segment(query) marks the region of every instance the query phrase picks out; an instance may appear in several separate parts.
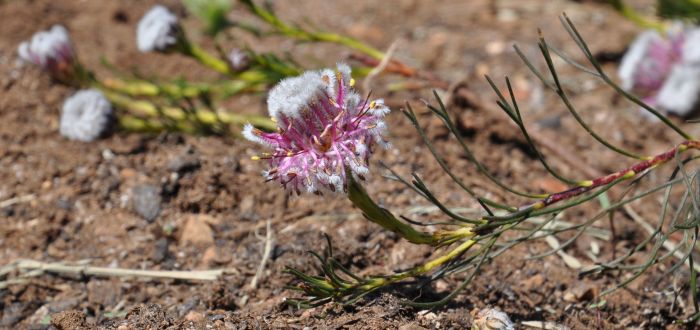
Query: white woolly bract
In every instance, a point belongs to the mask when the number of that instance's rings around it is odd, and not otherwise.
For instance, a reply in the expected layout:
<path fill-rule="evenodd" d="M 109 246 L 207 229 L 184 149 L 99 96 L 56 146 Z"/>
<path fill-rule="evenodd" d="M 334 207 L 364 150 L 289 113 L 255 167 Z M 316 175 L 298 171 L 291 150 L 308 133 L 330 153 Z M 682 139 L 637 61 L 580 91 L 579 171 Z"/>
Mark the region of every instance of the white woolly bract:
<path fill-rule="evenodd" d="M 680 116 L 684 116 L 690 114 L 694 109 L 697 103 L 698 97 L 700 93 L 700 65 L 686 64 L 679 64 L 674 66 L 670 74 L 664 83 L 656 97 L 656 102 L 659 107 L 667 112 L 676 114 Z"/>
<path fill-rule="evenodd" d="M 99 90 L 93 89 L 79 91 L 64 101 L 60 119 L 60 134 L 72 140 L 76 140 L 86 142 L 91 142 L 103 134 L 109 127 L 110 122 L 112 118 L 112 107 L 110 103 Z"/>
<path fill-rule="evenodd" d="M 73 57 L 73 52 L 70 37 L 67 30 L 62 25 L 54 25 L 50 30 L 37 32 L 32 36 L 31 40 L 22 42 L 18 48 L 18 54 L 23 61 L 29 62 L 44 67 L 47 65 L 49 60 L 58 60 L 67 57 Z"/>
<path fill-rule="evenodd" d="M 660 40 L 661 36 L 654 30 L 649 30 L 640 34 L 633 42 L 623 57 L 620 65 L 618 69 L 618 75 L 621 80 L 621 85 L 623 89 L 630 90 L 634 87 L 635 81 L 635 74 L 647 57 L 647 50 L 655 40 Z"/>
<path fill-rule="evenodd" d="M 390 111 L 390 110 L 385 104 L 383 99 L 377 99 L 370 103 L 370 108 L 369 112 L 373 115 L 379 117 L 383 117 L 387 115 Z"/>
<path fill-rule="evenodd" d="M 361 99 L 360 95 L 353 91 L 351 91 L 346 95 L 345 100 L 345 109 L 347 109 L 350 115 L 357 115 L 362 109 L 358 108 L 363 104 L 360 104 L 364 101 Z"/>
<path fill-rule="evenodd" d="M 335 71 L 328 69 L 322 69 L 319 73 L 323 82 L 324 82 L 326 92 L 329 97 L 334 98 L 337 96 L 338 80 L 337 82 Z"/>
<path fill-rule="evenodd" d="M 369 171 L 368 167 L 353 160 L 346 160 L 347 165 L 349 166 L 353 174 L 360 175 L 366 175 L 370 172 Z"/>
<path fill-rule="evenodd" d="M 344 82 L 345 87 L 346 86 L 350 86 L 352 78 L 351 73 L 352 71 L 350 66 L 345 63 L 341 62 L 338 62 L 336 66 L 338 71 L 340 74 Z"/>
<path fill-rule="evenodd" d="M 141 52 L 164 51 L 177 43 L 178 22 L 178 18 L 164 6 L 160 5 L 156 5 L 145 14 L 138 23 L 137 30 L 137 47 Z"/>
<path fill-rule="evenodd" d="M 250 141 L 266 146 L 270 147 L 274 147 L 274 145 L 268 141 L 269 140 L 264 139 L 257 134 L 255 133 L 257 129 L 251 124 L 250 123 L 246 123 L 243 128 L 242 133 L 243 137 Z"/>
<path fill-rule="evenodd" d="M 281 122 L 284 116 L 291 118 L 302 118 L 302 112 L 308 109 L 308 105 L 316 101 L 324 90 L 324 84 L 319 71 L 308 71 L 299 76 L 285 79 L 280 82 L 270 91 L 267 102 L 270 116 Z"/>
<path fill-rule="evenodd" d="M 334 174 L 329 176 L 328 177 L 328 184 L 332 185 L 335 189 L 336 192 L 340 192 L 343 191 L 343 179 L 340 175 Z"/>

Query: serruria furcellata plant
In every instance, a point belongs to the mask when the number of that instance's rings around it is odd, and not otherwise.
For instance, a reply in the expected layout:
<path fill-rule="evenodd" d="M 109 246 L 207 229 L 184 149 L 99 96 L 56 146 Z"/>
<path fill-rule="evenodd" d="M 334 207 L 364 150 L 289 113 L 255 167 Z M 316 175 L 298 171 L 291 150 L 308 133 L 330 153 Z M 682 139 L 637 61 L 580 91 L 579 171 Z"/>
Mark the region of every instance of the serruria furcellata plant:
<path fill-rule="evenodd" d="M 580 276 L 614 270 L 624 270 L 632 273 L 619 283 L 601 293 L 599 299 L 636 279 L 651 267 L 675 258 L 669 272 L 688 264 L 691 271 L 689 286 L 694 302 L 697 296 L 695 281 L 697 265 L 692 261 L 700 219 L 694 206 L 700 203 L 694 193 L 697 183 L 697 172 L 687 172 L 686 165 L 698 157 L 680 159 L 681 155 L 689 151 L 700 149 L 700 142 L 639 96 L 617 84 L 608 76 L 568 17 L 561 16 L 562 24 L 581 50 L 590 67 L 567 56 L 541 38 L 538 45 L 546 64 L 547 72 L 542 72 L 516 45 L 515 50 L 527 66 L 544 85 L 555 92 L 585 131 L 608 149 L 636 161 L 623 169 L 598 178 L 575 180 L 562 176 L 549 164 L 533 142 L 521 115 L 510 81 L 506 78 L 508 97 L 487 77 L 498 97 L 498 105 L 515 123 L 542 164 L 553 177 L 570 187 L 561 192 L 540 194 L 520 191 L 501 181 L 479 162 L 461 135 L 440 97 L 435 93 L 437 104 L 425 103 L 426 107 L 442 121 L 462 148 L 467 158 L 477 169 L 497 186 L 521 198 L 531 199 L 527 204 L 516 206 L 492 200 L 472 189 L 458 178 L 444 161 L 421 126 L 409 103 L 403 111 L 444 171 L 483 207 L 482 215 L 468 218 L 440 202 L 416 173 L 410 182 L 392 171 L 393 177 L 436 206 L 444 215 L 445 221 L 433 225 L 438 228 L 433 234 L 414 229 L 418 222 L 407 223 L 394 217 L 392 213 L 376 204 L 357 181 L 347 160 L 339 161 L 346 172 L 347 189 L 342 190 L 368 219 L 416 244 L 428 244 L 437 249 L 447 248 L 437 256 L 416 267 L 392 274 L 360 277 L 334 258 L 330 240 L 326 251 L 312 254 L 322 263 L 318 274 L 310 275 L 291 268 L 287 270 L 300 281 L 296 288 L 304 294 L 303 299 L 289 299 L 288 303 L 301 307 L 312 307 L 331 302 L 350 304 L 375 291 L 411 278 L 425 279 L 414 283 L 420 286 L 450 274 L 467 272 L 465 280 L 442 299 L 433 302 L 403 301 L 410 306 L 431 307 L 445 304 L 470 284 L 485 263 L 522 243 L 564 233 L 572 233 L 559 247 L 535 257 L 545 257 L 569 246 L 599 220 L 631 203 L 661 191 L 666 192 L 660 207 L 660 223 L 641 244 L 619 258 L 580 269 Z M 636 154 L 617 146 L 598 135 L 581 117 L 562 86 L 551 53 L 561 57 L 564 61 L 603 81 L 627 99 L 659 119 L 681 137 L 679 143 L 667 151 L 650 156 Z M 296 192 L 295 185 L 288 180 L 297 178 L 296 174 L 273 176 L 282 159 L 294 156 L 298 150 L 326 150 L 321 138 L 325 129 L 333 126 L 316 127 L 315 134 L 308 130 L 300 137 L 307 147 L 291 150 L 275 140 L 282 137 L 290 122 L 278 122 L 278 135 L 269 135 L 270 140 L 259 140 L 266 133 L 249 131 L 249 139 L 270 147 L 274 152 L 261 157 L 269 160 L 273 174 L 265 172 L 266 177 Z M 582 205 L 590 205 L 610 189 L 632 181 L 621 198 L 606 205 L 594 216 L 574 224 L 553 226 L 561 212 Z M 665 183 L 637 192 L 635 183 L 647 178 L 647 174 L 669 163 L 677 165 L 672 175 Z M 684 238 L 673 251 L 661 255 L 660 250 L 673 234 L 680 232 Z M 329 84 L 317 83 L 306 85 L 319 92 L 303 94 L 313 96 L 306 105 L 315 104 L 317 95 L 328 98 L 331 94 L 320 93 Z M 676 187 L 687 188 L 681 200 L 671 200 L 671 191 Z M 700 309 L 686 321 L 693 322 L 700 318 Z M 632 256 L 646 260 L 640 264 L 630 263 Z M 292 167 L 303 166 L 314 162 L 303 162 Z M 278 112 L 270 110 L 273 116 Z"/>

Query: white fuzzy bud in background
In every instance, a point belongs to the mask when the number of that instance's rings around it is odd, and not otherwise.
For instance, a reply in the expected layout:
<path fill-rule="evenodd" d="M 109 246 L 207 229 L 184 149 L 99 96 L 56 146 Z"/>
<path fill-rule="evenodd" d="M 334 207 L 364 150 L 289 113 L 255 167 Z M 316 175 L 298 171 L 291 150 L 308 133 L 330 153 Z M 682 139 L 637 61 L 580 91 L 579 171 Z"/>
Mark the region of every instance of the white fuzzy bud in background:
<path fill-rule="evenodd" d="M 37 32 L 32 36 L 31 40 L 22 42 L 18 48 L 18 54 L 21 59 L 26 62 L 32 63 L 54 74 L 59 74 L 68 70 L 72 70 L 72 66 L 75 60 L 75 54 L 68 31 L 62 25 L 54 25 L 50 30 Z"/>
<path fill-rule="evenodd" d="M 64 103 L 61 114 L 60 121 L 60 134 L 72 140 L 76 140 L 86 142 L 90 142 L 101 136 L 108 130 L 111 123 L 113 111 L 110 103 L 100 91 L 95 89 L 88 89 L 79 91 L 67 99 Z"/>
<path fill-rule="evenodd" d="M 164 51 L 175 45 L 178 41 L 178 35 L 180 31 L 179 22 L 177 16 L 175 15 L 165 7 L 161 5 L 156 5 L 145 14 L 138 23 L 137 30 L 137 47 L 141 52 Z"/>
<path fill-rule="evenodd" d="M 227 55 L 227 59 L 230 66 L 233 71 L 239 72 L 243 71 L 249 68 L 250 64 L 250 58 L 248 54 L 243 50 L 238 48 L 233 48 Z"/>
<path fill-rule="evenodd" d="M 510 319 L 507 314 L 497 309 L 490 308 L 486 308 L 479 311 L 478 313 L 472 312 L 472 314 L 477 314 L 474 317 L 474 321 L 472 325 L 472 330 L 514 330 L 515 328 L 513 323 Z"/>

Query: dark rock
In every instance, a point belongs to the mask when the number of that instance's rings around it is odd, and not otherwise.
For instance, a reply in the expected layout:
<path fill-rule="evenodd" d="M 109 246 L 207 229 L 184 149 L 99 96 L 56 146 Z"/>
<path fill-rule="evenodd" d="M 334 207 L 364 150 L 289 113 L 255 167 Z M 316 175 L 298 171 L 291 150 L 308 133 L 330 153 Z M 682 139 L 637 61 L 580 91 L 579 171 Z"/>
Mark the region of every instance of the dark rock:
<path fill-rule="evenodd" d="M 140 185 L 133 188 L 132 193 L 134 211 L 147 221 L 150 222 L 154 221 L 160 213 L 161 197 L 159 190 L 157 187 L 150 185 Z"/>
<path fill-rule="evenodd" d="M 537 123 L 541 128 L 552 129 L 560 129 L 561 127 L 561 117 L 559 116 L 550 116 L 541 119 L 537 121 Z"/>
<path fill-rule="evenodd" d="M 152 260 L 156 263 L 160 263 L 164 260 L 165 260 L 168 255 L 169 239 L 163 237 L 159 239 L 155 243 L 154 247 L 154 251 L 152 256 Z"/>
<path fill-rule="evenodd" d="M 188 314 L 191 310 L 192 310 L 200 303 L 200 299 L 197 297 L 192 297 L 184 301 L 181 305 L 177 307 L 177 312 L 179 317 L 181 318 Z"/>
<path fill-rule="evenodd" d="M 70 211 L 73 207 L 73 203 L 69 200 L 65 198 L 61 197 L 59 197 L 56 202 L 58 207 L 64 210 Z"/>
<path fill-rule="evenodd" d="M 15 214 L 16 213 L 14 208 L 10 206 L 11 207 L 2 208 L 4 209 L 0 210 L 0 216 L 1 214 L 4 218 L 8 218 L 14 216 Z"/>
<path fill-rule="evenodd" d="M 180 173 L 184 173 L 189 172 L 195 170 L 200 167 L 200 162 L 199 158 L 195 155 L 191 154 L 186 154 L 174 158 L 169 161 L 167 167 L 170 171 Z"/>

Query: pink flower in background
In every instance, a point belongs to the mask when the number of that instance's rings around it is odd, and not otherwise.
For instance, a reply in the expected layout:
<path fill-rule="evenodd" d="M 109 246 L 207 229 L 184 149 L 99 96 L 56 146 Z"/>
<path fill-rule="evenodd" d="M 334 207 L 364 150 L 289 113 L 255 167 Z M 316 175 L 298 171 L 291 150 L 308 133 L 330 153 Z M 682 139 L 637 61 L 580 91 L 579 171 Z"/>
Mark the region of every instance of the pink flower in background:
<path fill-rule="evenodd" d="M 76 62 L 75 55 L 71 40 L 67 31 L 62 25 L 54 25 L 50 30 L 37 32 L 32 36 L 31 40 L 22 42 L 18 48 L 18 54 L 23 61 L 35 64 L 45 70 L 49 71 L 54 78 L 62 78 L 73 73 Z"/>
<path fill-rule="evenodd" d="M 251 60 L 249 55 L 245 50 L 238 48 L 233 48 L 227 55 L 227 59 L 230 66 L 232 70 L 236 72 L 240 72 L 246 70 L 250 65 Z"/>
<path fill-rule="evenodd" d="M 680 25 L 673 25 L 665 36 L 654 30 L 645 31 L 636 38 L 623 58 L 618 73 L 624 89 L 633 92 L 642 97 L 644 101 L 665 111 L 683 116 L 689 114 L 695 107 L 700 91 L 700 30 L 695 28 L 686 28 Z"/>
<path fill-rule="evenodd" d="M 362 98 L 350 88 L 353 84 L 350 67 L 344 64 L 338 64 L 336 70 L 309 71 L 297 77 L 284 79 L 269 92 L 268 103 L 269 114 L 277 123 L 278 131 L 273 133 L 262 132 L 248 123 L 242 132 L 246 138 L 270 148 L 271 152 L 256 158 L 269 160 L 270 169 L 262 172 L 267 181 L 278 181 L 290 192 L 300 194 L 302 190 L 313 193 L 320 193 L 324 191 L 344 192 L 347 186 L 346 170 L 361 180 L 368 174 L 368 162 L 375 144 L 389 147 L 383 136 L 386 131 L 386 125 L 382 118 L 390 111 L 381 100 L 370 101 Z"/>

